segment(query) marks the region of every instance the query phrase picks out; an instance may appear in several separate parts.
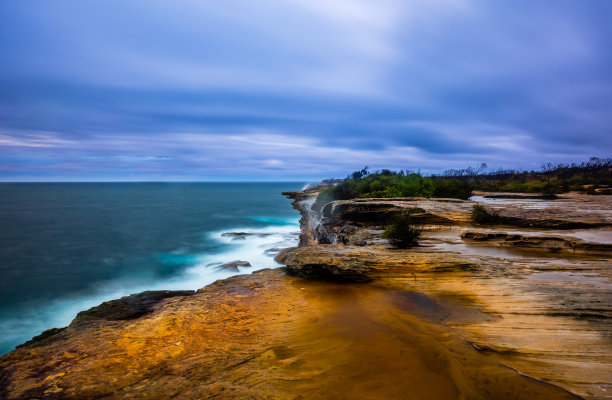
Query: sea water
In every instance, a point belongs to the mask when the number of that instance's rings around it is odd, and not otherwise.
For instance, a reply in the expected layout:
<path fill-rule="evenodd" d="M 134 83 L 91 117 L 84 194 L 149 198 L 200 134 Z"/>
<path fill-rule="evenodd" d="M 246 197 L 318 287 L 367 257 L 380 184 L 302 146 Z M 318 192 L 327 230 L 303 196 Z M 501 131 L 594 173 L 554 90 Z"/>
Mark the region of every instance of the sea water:
<path fill-rule="evenodd" d="M 168 290 L 197 289 L 215 281 L 236 274 L 277 266 L 273 258 L 278 249 L 297 245 L 299 216 L 280 192 L 301 189 L 305 183 L 0 183 L 0 354 L 5 353 L 46 329 L 68 325 L 78 312 L 112 299 L 146 290 Z M 217 264 L 236 260 L 249 261 L 253 267 L 241 267 L 239 272 L 217 269 Z M 245 232 L 246 235 L 222 235 L 228 232 Z"/>

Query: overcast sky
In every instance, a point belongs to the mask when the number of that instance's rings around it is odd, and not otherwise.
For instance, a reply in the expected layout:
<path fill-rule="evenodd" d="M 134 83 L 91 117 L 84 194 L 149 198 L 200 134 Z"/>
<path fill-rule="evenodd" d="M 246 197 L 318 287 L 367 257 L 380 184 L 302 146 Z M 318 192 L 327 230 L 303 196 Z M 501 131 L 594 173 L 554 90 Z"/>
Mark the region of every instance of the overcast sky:
<path fill-rule="evenodd" d="M 490 167 L 537 168 L 544 162 L 580 162 L 591 156 L 610 157 L 612 146 L 612 0 L 223 0 L 31 0 L 0 2 L 0 181 L 48 180 L 308 180 L 343 176 L 368 164 L 369 168 L 416 169 L 429 173 L 486 162 Z"/>

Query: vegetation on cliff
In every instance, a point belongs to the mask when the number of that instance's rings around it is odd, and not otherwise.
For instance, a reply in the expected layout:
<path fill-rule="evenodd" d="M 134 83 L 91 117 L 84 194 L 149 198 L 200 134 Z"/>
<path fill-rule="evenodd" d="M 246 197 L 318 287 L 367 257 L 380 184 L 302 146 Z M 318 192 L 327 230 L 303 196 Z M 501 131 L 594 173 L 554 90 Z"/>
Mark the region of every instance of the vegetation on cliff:
<path fill-rule="evenodd" d="M 496 225 L 503 224 L 504 220 L 499 214 L 493 211 L 489 211 L 485 208 L 478 204 L 474 204 L 472 212 L 472 218 L 474 222 L 479 224 L 486 225 Z"/>
<path fill-rule="evenodd" d="M 398 215 L 393 224 L 386 227 L 382 234 L 382 238 L 387 239 L 395 246 L 401 248 L 406 248 L 417 244 L 417 240 L 421 233 L 421 228 L 411 225 L 410 218 L 404 215 Z"/>
<path fill-rule="evenodd" d="M 319 199 L 342 200 L 357 198 L 429 197 L 468 199 L 473 190 L 500 192 L 534 192 L 549 195 L 571 191 L 582 191 L 592 194 L 612 194 L 612 158 L 605 159 L 593 157 L 589 161 L 578 164 L 544 164 L 540 171 L 499 170 L 486 172 L 486 164 L 459 170 L 448 170 L 442 175 L 423 176 L 419 173 L 408 171 L 392 171 L 387 169 L 371 172 L 366 168 L 354 172 L 342 181 L 332 180 L 333 184 L 320 192 Z"/>
<path fill-rule="evenodd" d="M 469 182 L 475 190 L 506 192 L 532 192 L 548 194 L 562 193 L 570 191 L 582 191 L 591 194 L 612 194 L 612 158 L 604 158 L 591 157 L 589 161 L 578 164 L 543 164 L 540 171 L 498 170 L 484 174 L 470 173 L 469 169 L 465 170 L 450 170 L 445 173 L 445 177 L 462 180 L 464 182 Z"/>
<path fill-rule="evenodd" d="M 365 168 L 349 175 L 345 180 L 320 192 L 321 198 L 325 198 L 345 200 L 355 198 L 381 198 L 404 197 L 448 197 L 466 199 L 471 195 L 472 189 L 469 182 L 464 182 L 458 179 L 442 177 L 425 177 L 418 173 L 413 173 L 406 171 L 393 171 L 385 169 L 371 173 Z"/>

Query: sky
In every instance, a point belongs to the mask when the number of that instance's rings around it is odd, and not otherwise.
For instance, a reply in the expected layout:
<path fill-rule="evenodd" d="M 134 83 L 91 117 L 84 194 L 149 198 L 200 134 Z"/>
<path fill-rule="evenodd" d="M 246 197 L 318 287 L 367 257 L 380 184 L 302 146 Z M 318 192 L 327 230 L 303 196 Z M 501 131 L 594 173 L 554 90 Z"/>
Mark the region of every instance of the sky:
<path fill-rule="evenodd" d="M 546 162 L 582 162 L 592 156 L 611 157 L 612 151 L 612 0 L 224 0 L 31 0 L 0 2 L 0 181 L 229 181 L 252 180 L 303 181 L 344 176 L 362 167 L 419 170 L 427 174 L 485 163 L 491 168 L 537 169 Z"/>

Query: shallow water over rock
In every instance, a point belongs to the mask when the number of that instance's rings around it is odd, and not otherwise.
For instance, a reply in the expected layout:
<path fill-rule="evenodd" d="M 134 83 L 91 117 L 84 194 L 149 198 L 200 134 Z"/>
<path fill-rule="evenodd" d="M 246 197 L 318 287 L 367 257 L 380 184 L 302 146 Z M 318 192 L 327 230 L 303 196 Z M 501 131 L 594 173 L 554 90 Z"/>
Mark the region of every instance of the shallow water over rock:
<path fill-rule="evenodd" d="M 609 334 L 612 330 L 612 267 L 609 225 L 612 197 L 566 194 L 555 200 L 529 199 L 491 199 L 486 204 L 518 226 L 482 226 L 469 222 L 469 207 L 460 202 L 443 202 L 437 206 L 435 201 L 422 199 L 373 199 L 377 213 L 385 203 L 398 213 L 411 215 L 412 210 L 430 210 L 418 216 L 424 230 L 417 247 L 406 250 L 396 250 L 379 237 L 386 222 L 375 220 L 368 211 L 359 219 L 340 215 L 329 221 L 328 230 L 340 232 L 341 243 L 301 247 L 280 253 L 278 259 L 288 265 L 288 271 L 297 275 L 329 278 L 370 281 L 379 286 L 402 287 L 428 296 L 451 295 L 470 300 L 470 306 L 492 318 L 479 321 L 444 322 L 480 350 L 500 357 L 500 362 L 525 374 L 558 385 L 587 398 L 610 398 L 612 392 L 612 341 Z M 344 209 L 353 202 L 360 204 L 350 212 L 367 208 L 368 199 L 342 202 Z M 316 232 L 304 231 L 304 235 L 316 236 Z M 420 315 L 417 308 L 412 315 Z"/>

